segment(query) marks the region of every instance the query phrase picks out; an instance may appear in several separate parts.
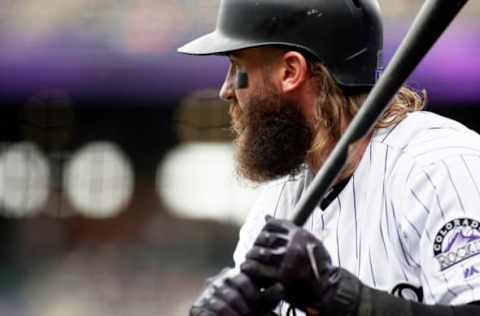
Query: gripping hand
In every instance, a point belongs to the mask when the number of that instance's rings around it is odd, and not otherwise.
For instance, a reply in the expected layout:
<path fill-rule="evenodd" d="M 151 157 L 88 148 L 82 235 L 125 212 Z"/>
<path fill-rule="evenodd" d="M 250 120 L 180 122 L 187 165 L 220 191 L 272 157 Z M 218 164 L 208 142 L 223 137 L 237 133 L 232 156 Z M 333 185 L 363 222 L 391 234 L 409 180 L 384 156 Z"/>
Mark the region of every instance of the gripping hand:
<path fill-rule="evenodd" d="M 266 289 L 260 290 L 256 288 L 252 281 L 246 274 L 240 273 L 230 277 L 228 271 L 225 271 L 210 281 L 209 284 L 190 309 L 190 316 L 262 316 L 271 315 L 271 311 L 278 303 L 282 299 L 283 287 L 278 284 Z"/>
<path fill-rule="evenodd" d="M 355 315 L 362 285 L 356 277 L 344 269 L 332 266 L 330 257 L 322 242 L 309 232 L 285 220 L 272 219 L 268 221 L 256 240 L 253 247 L 247 254 L 245 262 L 241 266 L 241 271 L 252 278 L 259 286 L 266 286 L 279 282 L 285 286 L 285 300 L 292 305 L 312 314 L 318 313 L 332 315 Z"/>

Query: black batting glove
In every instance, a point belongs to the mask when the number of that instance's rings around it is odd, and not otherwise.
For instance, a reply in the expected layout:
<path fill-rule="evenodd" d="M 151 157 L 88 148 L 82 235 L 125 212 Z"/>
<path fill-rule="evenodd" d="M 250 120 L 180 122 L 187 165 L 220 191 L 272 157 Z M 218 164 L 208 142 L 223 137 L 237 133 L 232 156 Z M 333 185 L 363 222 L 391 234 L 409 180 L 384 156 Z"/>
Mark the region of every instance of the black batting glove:
<path fill-rule="evenodd" d="M 241 271 L 252 278 L 258 287 L 266 286 L 279 282 L 285 286 L 285 300 L 292 305 L 310 314 L 335 315 L 356 315 L 362 284 L 356 276 L 341 268 L 332 266 L 330 257 L 322 242 L 309 232 L 285 220 L 270 219 L 266 224 L 257 238 L 252 249 L 247 254 L 245 262 L 241 266 Z"/>
<path fill-rule="evenodd" d="M 224 271 L 215 278 L 209 280 L 209 284 L 190 309 L 189 316 L 260 316 L 275 315 L 271 312 L 283 296 L 283 287 L 279 284 L 261 290 L 257 288 L 246 274 L 240 273 L 233 276 L 228 276 L 228 271 Z"/>

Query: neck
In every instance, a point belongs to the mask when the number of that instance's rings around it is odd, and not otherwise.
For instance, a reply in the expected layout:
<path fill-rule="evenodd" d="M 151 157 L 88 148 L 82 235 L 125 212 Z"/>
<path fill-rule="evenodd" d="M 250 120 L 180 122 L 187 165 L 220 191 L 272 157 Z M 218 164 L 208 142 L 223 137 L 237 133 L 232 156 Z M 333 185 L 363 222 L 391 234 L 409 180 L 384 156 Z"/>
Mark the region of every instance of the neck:
<path fill-rule="evenodd" d="M 337 179 L 336 182 L 346 179 L 352 176 L 359 164 L 371 139 L 373 133 L 371 131 L 369 134 L 350 146 L 347 161 L 340 175 Z M 317 174 L 320 169 L 323 165 L 334 148 L 337 142 L 333 142 L 329 143 L 326 143 L 322 149 L 318 150 L 312 150 L 307 156 L 307 164 L 310 170 L 313 174 Z M 316 137 L 321 136 L 321 133 Z"/>

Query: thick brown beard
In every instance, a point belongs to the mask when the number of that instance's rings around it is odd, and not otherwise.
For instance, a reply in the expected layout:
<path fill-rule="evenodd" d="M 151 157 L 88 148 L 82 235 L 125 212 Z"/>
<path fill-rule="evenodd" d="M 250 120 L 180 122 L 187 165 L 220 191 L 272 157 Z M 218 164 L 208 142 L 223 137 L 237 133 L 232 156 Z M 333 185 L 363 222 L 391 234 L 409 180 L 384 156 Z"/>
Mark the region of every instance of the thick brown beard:
<path fill-rule="evenodd" d="M 287 175 L 295 175 L 304 169 L 304 164 L 307 153 L 311 146 L 312 140 L 312 133 L 303 114 L 297 106 L 282 99 L 274 93 L 269 93 L 265 96 L 253 96 L 245 106 L 243 112 L 238 105 L 231 106 L 232 126 L 237 136 L 234 142 L 236 146 L 237 171 L 239 175 L 251 181 L 259 183 L 274 180 Z"/>

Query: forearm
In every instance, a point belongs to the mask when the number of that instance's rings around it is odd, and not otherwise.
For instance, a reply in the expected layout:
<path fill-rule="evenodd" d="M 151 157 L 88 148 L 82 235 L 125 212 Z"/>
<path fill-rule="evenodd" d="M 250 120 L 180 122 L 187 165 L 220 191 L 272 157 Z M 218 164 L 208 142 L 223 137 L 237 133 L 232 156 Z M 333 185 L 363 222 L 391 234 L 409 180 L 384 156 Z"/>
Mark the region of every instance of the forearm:
<path fill-rule="evenodd" d="M 428 305 L 400 298 L 383 291 L 371 288 L 361 283 L 359 279 L 345 269 L 337 268 L 333 277 L 322 296 L 318 296 L 319 300 L 305 309 L 308 316 L 321 316 L 325 315 L 334 316 L 428 316 L 476 316 L 480 315 L 480 306 L 478 301 L 471 304 L 457 305 L 453 306 L 447 305 Z"/>
<path fill-rule="evenodd" d="M 394 296 L 385 292 L 370 288 L 371 287 L 364 286 L 361 291 L 357 312 L 357 316 L 389 316 L 391 315 L 406 316 L 476 316 L 480 315 L 480 305 L 469 304 L 453 306 L 441 305 L 428 305 L 402 299 Z"/>

